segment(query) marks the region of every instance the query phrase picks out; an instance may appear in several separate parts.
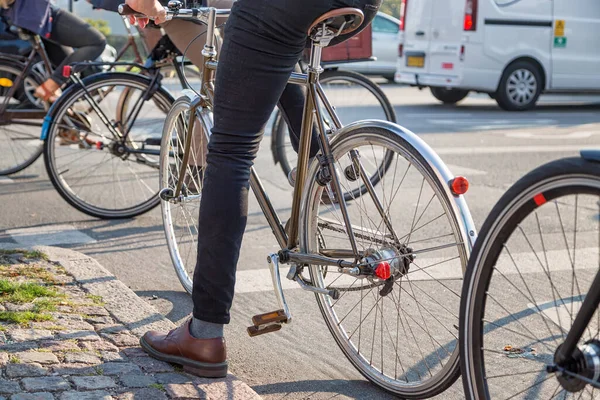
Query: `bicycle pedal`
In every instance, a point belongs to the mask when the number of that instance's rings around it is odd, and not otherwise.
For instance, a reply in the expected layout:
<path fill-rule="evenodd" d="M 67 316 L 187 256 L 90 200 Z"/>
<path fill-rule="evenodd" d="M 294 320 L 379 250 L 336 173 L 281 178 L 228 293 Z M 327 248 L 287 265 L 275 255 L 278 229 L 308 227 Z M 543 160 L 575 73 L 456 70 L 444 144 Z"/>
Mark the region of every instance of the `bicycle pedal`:
<path fill-rule="evenodd" d="M 268 324 L 279 323 L 279 324 L 287 322 L 287 317 L 284 310 L 278 310 L 276 311 L 270 312 L 253 316 L 252 319 L 253 325 L 256 327 L 260 327 Z"/>
<path fill-rule="evenodd" d="M 254 326 L 249 327 L 248 326 L 247 331 L 250 337 L 253 337 L 268 333 L 274 332 L 280 330 L 282 326 L 281 324 L 274 324 L 261 328 Z"/>
<path fill-rule="evenodd" d="M 281 329 L 283 323 L 288 322 L 288 319 L 283 309 L 275 311 L 257 315 L 252 317 L 253 326 L 247 328 L 248 333 L 251 337 L 277 331 Z"/>

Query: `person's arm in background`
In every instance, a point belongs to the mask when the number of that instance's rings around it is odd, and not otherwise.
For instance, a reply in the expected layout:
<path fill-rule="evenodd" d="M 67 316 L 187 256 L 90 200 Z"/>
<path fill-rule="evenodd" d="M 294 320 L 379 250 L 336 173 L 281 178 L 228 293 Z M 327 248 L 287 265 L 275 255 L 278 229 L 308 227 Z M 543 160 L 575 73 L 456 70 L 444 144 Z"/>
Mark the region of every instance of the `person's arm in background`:
<path fill-rule="evenodd" d="M 119 5 L 124 3 L 124 0 L 86 0 L 92 5 L 94 9 L 101 9 L 109 11 L 118 12 L 118 7 Z"/>

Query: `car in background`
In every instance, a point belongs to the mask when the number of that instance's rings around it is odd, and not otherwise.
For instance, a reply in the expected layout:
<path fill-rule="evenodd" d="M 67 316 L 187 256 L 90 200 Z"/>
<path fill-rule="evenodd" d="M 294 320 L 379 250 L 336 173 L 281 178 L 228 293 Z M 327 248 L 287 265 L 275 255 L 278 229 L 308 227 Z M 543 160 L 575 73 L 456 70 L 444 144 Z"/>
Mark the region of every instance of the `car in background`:
<path fill-rule="evenodd" d="M 327 65 L 327 68 L 338 68 L 341 70 L 348 70 L 360 73 L 366 75 L 376 75 L 381 76 L 393 82 L 396 69 L 399 39 L 399 28 L 400 20 L 382 12 L 378 12 L 371 25 L 372 33 L 372 55 L 377 59 L 373 61 L 361 61 L 336 65 L 336 64 Z"/>
<path fill-rule="evenodd" d="M 445 1 L 423 0 L 401 0 L 400 44 L 396 82 L 430 88 L 433 95 L 442 102 L 453 104 L 463 99 L 471 91 L 487 93 L 505 110 L 516 111 L 531 110 L 542 93 L 579 93 L 600 92 L 600 8 L 597 0 L 449 0 Z"/>

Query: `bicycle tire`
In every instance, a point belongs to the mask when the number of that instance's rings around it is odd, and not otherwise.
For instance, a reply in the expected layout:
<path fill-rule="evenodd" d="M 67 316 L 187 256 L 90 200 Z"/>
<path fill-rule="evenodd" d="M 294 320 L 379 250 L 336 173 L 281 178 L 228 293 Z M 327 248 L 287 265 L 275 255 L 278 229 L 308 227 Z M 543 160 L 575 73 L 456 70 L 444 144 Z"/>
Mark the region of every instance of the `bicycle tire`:
<path fill-rule="evenodd" d="M 11 145 L 11 141 L 22 141 L 26 139 L 23 136 L 12 138 L 9 133 L 5 132 L 1 135 L 6 135 L 7 141 L 0 139 L 0 152 L 5 155 L 3 160 L 8 160 L 8 155 L 12 154 L 13 160 L 8 165 L 0 164 L 0 176 L 13 174 L 25 169 L 34 163 L 41 155 L 43 151 L 43 143 L 40 141 L 38 145 L 31 145 L 19 146 L 18 149 Z M 18 76 L 23 74 L 24 65 L 14 61 L 4 58 L 0 58 L 0 76 L 13 81 L 15 80 L 3 76 Z M 40 85 L 43 81 L 43 77 L 39 76 L 33 70 L 25 79 L 23 85 L 27 83 L 31 86 Z M 25 104 L 30 104 L 34 106 L 31 102 L 24 87 L 14 94 Z M 27 140 L 32 142 L 40 138 L 36 131 L 36 134 L 30 136 Z M 9 129 L 10 125 L 4 125 L 0 130 Z M 20 135 L 24 132 L 19 131 L 16 135 Z M 7 89 L 11 88 L 2 88 L 2 90 Z"/>
<path fill-rule="evenodd" d="M 359 371 L 366 378 L 379 387 L 403 398 L 421 399 L 433 396 L 442 392 L 452 385 L 459 378 L 458 344 L 454 346 L 444 365 L 427 379 L 408 381 L 409 372 L 403 374 L 406 378 L 406 382 L 395 371 L 393 379 L 384 373 L 383 332 L 382 336 L 382 358 L 380 370 L 376 358 L 373 362 L 373 350 L 371 350 L 371 361 L 368 360 L 368 349 L 361 351 L 360 332 L 357 345 L 355 334 L 359 328 L 355 328 L 351 335 L 346 324 L 350 325 L 350 313 L 356 312 L 356 304 L 343 318 L 341 309 L 335 309 L 344 296 L 348 296 L 352 293 L 358 293 L 361 305 L 360 310 L 359 325 L 366 321 L 373 308 L 366 315 L 363 321 L 362 300 L 373 290 L 373 286 L 368 279 L 361 280 L 366 284 L 360 283 L 361 293 L 357 291 L 344 291 L 332 285 L 337 282 L 339 278 L 333 280 L 332 284 L 324 284 L 323 266 L 311 265 L 309 269 L 310 279 L 317 287 L 331 289 L 335 288 L 342 292 L 340 298 L 334 301 L 328 295 L 316 294 L 316 298 L 323 317 L 329 330 L 340 348 L 346 357 Z M 465 269 L 470 249 L 468 237 L 470 233 L 461 225 L 461 218 L 455 211 L 455 198 L 449 193 L 446 182 L 442 181 L 430 163 L 408 140 L 389 128 L 368 122 L 364 124 L 357 124 L 337 135 L 332 142 L 332 153 L 335 160 L 341 160 L 351 149 L 355 149 L 363 142 L 372 144 L 379 143 L 389 146 L 388 151 L 392 148 L 408 163 L 412 171 L 416 171 L 429 186 L 431 190 L 438 199 L 440 207 L 445 210 L 448 217 L 447 221 L 452 236 L 457 240 L 456 245 L 457 257 L 453 258 L 459 267 L 457 283 L 462 279 L 462 274 Z M 310 169 L 303 201 L 300 229 L 300 248 L 302 252 L 319 254 L 322 246 L 320 242 L 325 235 L 321 235 L 321 218 L 327 217 L 319 203 L 323 187 L 318 184 L 316 164 Z M 370 217 L 358 219 L 350 222 L 355 232 L 369 233 L 369 227 L 378 226 L 377 222 L 369 223 Z M 393 322 L 393 317 L 383 315 L 384 306 L 382 301 L 381 309 L 382 321 L 386 320 L 393 327 L 399 321 Z M 413 367 L 411 363 L 407 370 L 417 369 L 419 364 L 427 364 L 426 358 L 422 354 L 422 359 Z M 452 302 L 455 306 L 456 323 L 458 323 L 458 307 L 459 299 L 453 298 Z M 375 244 L 372 239 L 366 238 L 365 251 Z M 402 339 L 403 356 L 411 351 Z M 364 207 L 353 207 L 354 212 L 368 209 L 363 202 Z M 367 228 L 361 231 L 359 227 L 363 220 Z M 455 343 L 458 338 L 451 336 L 448 343 Z M 398 293 L 398 303 L 392 298 L 397 307 L 402 307 Z M 396 340 L 404 335 L 397 331 Z M 348 287 L 355 289 L 355 280 Z M 386 328 L 391 341 L 392 337 L 386 324 Z M 387 346 L 387 353 L 395 350 Z M 381 186 L 390 180 L 382 180 Z M 417 266 L 416 272 L 424 270 Z M 339 249 L 334 243 L 331 248 Z M 363 295 L 361 290 L 366 290 L 367 294 Z M 432 295 L 439 291 L 431 290 Z M 372 343 L 376 343 L 374 334 Z M 379 188 L 385 192 L 386 188 Z M 331 269 L 337 271 L 337 267 Z M 407 278 L 409 273 L 404 274 Z M 416 344 L 417 339 L 413 336 Z M 380 301 L 376 300 L 375 305 Z M 394 209 L 399 210 L 399 206 Z"/>
<path fill-rule="evenodd" d="M 85 98 L 85 89 L 92 93 L 100 87 L 113 87 L 121 85 L 143 91 L 147 90 L 150 84 L 150 79 L 142 75 L 123 72 L 107 72 L 93 75 L 82 80 L 84 86 L 76 85 L 70 86 L 59 99 L 59 103 L 53 110 L 47 136 L 44 142 L 44 158 L 47 172 L 54 187 L 65 201 L 78 210 L 93 217 L 104 219 L 115 219 L 132 218 L 147 212 L 159 205 L 158 190 L 150 194 L 138 203 L 133 205 L 120 206 L 115 203 L 114 209 L 92 204 L 90 200 L 82 199 L 69 185 L 62 176 L 63 172 L 57 164 L 56 151 L 54 145 L 59 135 L 59 131 L 62 127 L 61 122 L 65 116 L 71 117 L 68 113 L 73 104 Z M 165 107 L 169 107 L 175 101 L 166 89 L 158 86 L 153 93 L 151 99 L 145 99 L 144 102 L 159 102 Z M 142 153 L 142 157 L 132 156 L 138 161 L 147 156 Z M 110 160 L 120 160 L 115 154 Z M 158 178 L 158 167 L 156 162 L 156 174 Z"/>
<path fill-rule="evenodd" d="M 579 158 L 566 158 L 550 162 L 535 169 L 522 177 L 501 197 L 485 220 L 471 255 L 465 275 L 461 299 L 460 320 L 460 343 L 461 365 L 465 394 L 468 399 L 490 399 L 493 393 L 501 392 L 502 398 L 506 398 L 508 389 L 507 385 L 488 383 L 485 358 L 497 355 L 486 351 L 484 335 L 492 335 L 496 328 L 504 328 L 501 332 L 505 344 L 513 344 L 508 336 L 513 332 L 514 328 L 496 325 L 497 320 L 513 322 L 509 317 L 494 319 L 486 313 L 486 305 L 499 303 L 494 297 L 491 285 L 495 276 L 506 278 L 502 273 L 495 273 L 502 266 L 500 257 L 506 250 L 512 260 L 520 259 L 506 248 L 514 233 L 520 238 L 526 228 L 522 226 L 530 215 L 539 221 L 543 205 L 555 205 L 558 214 L 558 205 L 565 196 L 591 194 L 600 198 L 600 164 Z M 497 365 L 507 377 L 512 375 L 505 365 L 496 364 L 496 359 L 492 359 L 491 365 Z M 533 316 L 539 306 L 533 302 L 518 309 L 533 310 Z M 535 377 L 540 382 L 546 381 L 543 375 L 546 371 L 542 364 L 541 373 Z M 528 370 L 533 369 L 535 357 L 528 361 Z M 506 284 L 498 290 L 512 290 L 511 285 Z M 525 316 L 513 319 L 515 323 L 529 314 L 518 311 Z M 513 297 L 519 296 L 519 292 L 512 289 Z M 503 305 L 495 307 L 508 311 Z M 488 332 L 484 333 L 484 315 L 486 328 Z M 536 255 L 539 259 L 544 260 L 543 255 Z M 517 263 L 513 261 L 516 270 L 519 271 Z M 513 378 L 512 384 L 521 380 Z M 538 234 L 542 239 L 542 227 Z M 526 342 L 534 341 L 527 337 Z M 515 390 L 521 390 L 515 385 Z"/>
<path fill-rule="evenodd" d="M 177 277 L 187 293 L 192 294 L 193 280 L 193 273 L 196 262 L 197 247 L 196 240 L 198 230 L 196 226 L 200 202 L 199 196 L 192 200 L 188 200 L 184 194 L 185 199 L 176 203 L 165 200 L 161 201 L 161 207 L 164 231 L 168 249 Z M 176 145 L 173 145 L 173 131 L 179 140 L 180 133 L 187 134 L 187 123 L 189 115 L 184 114 L 189 111 L 192 99 L 184 95 L 176 100 L 170 110 L 165 121 L 161 143 L 161 150 L 159 176 L 160 190 L 170 189 L 174 191 L 179 171 L 178 157 L 174 156 L 174 150 L 182 141 L 175 141 Z M 201 118 L 197 118 L 195 123 L 200 124 L 208 139 L 210 131 Z M 175 167 L 175 174 L 172 168 L 173 163 Z M 180 226 L 181 218 L 185 219 Z M 201 186 L 200 180 L 197 186 Z M 177 132 L 178 128 L 182 132 Z"/>
<path fill-rule="evenodd" d="M 366 89 L 376 98 L 383 110 L 386 120 L 395 123 L 397 119 L 394 109 L 385 93 L 377 84 L 365 76 L 361 74 L 351 71 L 337 70 L 326 70 L 320 76 L 319 81 L 323 84 L 333 81 L 346 81 L 360 86 Z M 289 146 L 286 142 L 289 142 L 289 135 L 285 119 L 281 117 L 281 112 L 277 109 L 272 128 L 272 135 L 274 135 L 272 142 L 272 150 L 275 162 L 279 164 L 286 178 L 291 170 L 295 167 L 295 163 L 289 160 L 286 151 Z M 363 187 L 361 191 L 356 190 L 353 194 L 345 194 L 346 201 L 350 199 L 366 192 L 366 188 Z M 383 173 L 389 168 L 390 158 L 384 160 L 380 172 Z M 378 180 L 378 175 L 372 177 L 372 183 L 376 184 Z"/>

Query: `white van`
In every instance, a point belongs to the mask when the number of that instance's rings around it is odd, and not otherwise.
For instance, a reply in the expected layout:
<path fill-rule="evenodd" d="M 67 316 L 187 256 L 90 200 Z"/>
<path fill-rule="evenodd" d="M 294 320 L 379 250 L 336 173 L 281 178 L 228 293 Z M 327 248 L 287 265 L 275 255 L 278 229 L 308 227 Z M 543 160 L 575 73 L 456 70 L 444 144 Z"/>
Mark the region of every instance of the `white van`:
<path fill-rule="evenodd" d="M 600 0 L 402 0 L 401 12 L 399 56 L 395 81 L 422 87 L 430 87 L 433 95 L 443 103 L 455 103 L 466 97 L 469 91 L 488 93 L 505 110 L 527 110 L 533 108 L 541 92 L 569 92 L 574 93 L 600 91 Z"/>

